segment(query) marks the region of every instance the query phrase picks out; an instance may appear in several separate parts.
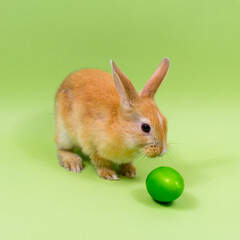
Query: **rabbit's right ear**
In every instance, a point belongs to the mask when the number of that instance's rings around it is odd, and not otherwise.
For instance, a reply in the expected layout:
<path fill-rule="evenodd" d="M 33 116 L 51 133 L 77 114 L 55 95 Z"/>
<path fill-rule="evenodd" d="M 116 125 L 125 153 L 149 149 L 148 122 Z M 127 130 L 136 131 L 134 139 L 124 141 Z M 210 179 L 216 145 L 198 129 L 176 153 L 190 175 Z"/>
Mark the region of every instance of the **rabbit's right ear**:
<path fill-rule="evenodd" d="M 140 94 L 142 97 L 153 98 L 162 82 L 164 79 L 168 71 L 170 64 L 170 62 L 168 58 L 164 58 L 161 62 L 159 66 L 155 72 L 148 81 L 144 88 L 143 89 Z"/>
<path fill-rule="evenodd" d="M 131 109 L 134 104 L 137 100 L 138 98 L 138 94 L 133 85 L 126 75 L 117 67 L 113 60 L 111 60 L 111 64 L 112 68 L 113 78 L 115 86 L 116 89 L 120 97 L 121 103 L 123 107 L 127 109 Z"/>

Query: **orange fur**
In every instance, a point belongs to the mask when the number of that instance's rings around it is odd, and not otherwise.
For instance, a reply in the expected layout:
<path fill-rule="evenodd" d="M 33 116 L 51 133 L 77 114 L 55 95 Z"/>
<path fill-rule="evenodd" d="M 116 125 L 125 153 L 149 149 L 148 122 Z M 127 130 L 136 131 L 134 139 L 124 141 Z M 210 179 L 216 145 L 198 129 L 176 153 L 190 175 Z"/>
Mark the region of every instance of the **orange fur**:
<path fill-rule="evenodd" d="M 151 92 L 151 97 L 147 97 L 147 89 L 144 90 L 144 95 L 138 94 L 130 81 L 124 73 L 112 61 L 113 76 L 109 73 L 96 69 L 84 69 L 76 72 L 68 76 L 60 86 L 56 95 L 55 108 L 56 132 L 55 140 L 57 145 L 60 163 L 64 162 L 62 165 L 72 170 L 69 166 L 68 158 L 74 159 L 71 149 L 75 146 L 80 147 L 84 153 L 90 157 L 97 170 L 98 175 L 106 179 L 118 179 L 116 173 L 112 168 L 111 163 L 116 163 L 125 166 L 122 171 L 128 176 L 134 176 L 135 167 L 131 163 L 134 158 L 142 152 L 151 157 L 159 156 L 163 150 L 163 142 L 166 142 L 166 132 L 167 128 L 166 119 L 159 111 L 153 100 L 152 96 L 153 88 L 156 93 L 158 85 L 152 79 L 148 86 Z M 141 121 L 148 121 L 152 128 L 151 132 L 147 134 L 141 130 Z M 79 159 L 75 163 L 82 165 Z"/>
<path fill-rule="evenodd" d="M 125 164 L 120 164 L 119 169 L 120 167 L 120 173 L 123 175 L 128 177 L 133 178 L 136 176 L 136 167 L 131 163 L 127 163 Z"/>

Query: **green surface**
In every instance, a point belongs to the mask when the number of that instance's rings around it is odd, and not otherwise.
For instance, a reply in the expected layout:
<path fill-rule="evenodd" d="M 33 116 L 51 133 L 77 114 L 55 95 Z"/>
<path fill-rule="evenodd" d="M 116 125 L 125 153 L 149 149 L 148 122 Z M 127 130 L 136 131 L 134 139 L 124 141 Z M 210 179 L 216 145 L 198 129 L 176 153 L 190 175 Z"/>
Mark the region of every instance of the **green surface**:
<path fill-rule="evenodd" d="M 163 166 L 155 169 L 151 171 L 147 177 L 146 182 L 146 184 L 147 190 L 150 195 L 155 201 L 168 203 L 173 201 L 180 197 L 184 189 L 184 181 L 181 175 L 174 169 L 169 167 Z"/>
<path fill-rule="evenodd" d="M 239 66 L 240 52 L 239 44 L 240 40 L 240 4 L 239 0 L 221 1 L 214 0 L 194 1 L 128 1 L 91 1 L 71 0 L 67 1 L 37 0 L 14 1 L 0 0 L 0 108 L 1 112 L 0 123 L 1 142 L 0 175 L 0 240 L 83 239 L 202 239 L 240 239 L 239 217 L 240 213 L 240 152 L 239 148 L 240 124 L 240 70 Z M 104 181 L 97 176 L 93 167 L 86 161 L 84 171 L 80 174 L 68 172 L 58 165 L 54 141 L 54 120 L 53 105 L 55 92 L 64 77 L 75 70 L 86 67 L 94 67 L 110 71 L 109 59 L 113 59 L 128 76 L 139 91 L 154 71 L 163 57 L 169 57 L 171 63 L 170 72 L 157 94 L 156 99 L 160 109 L 167 117 L 169 125 L 168 137 L 170 145 L 169 151 L 164 157 L 157 159 L 136 159 L 137 179 L 122 178 L 117 182 Z M 181 197 L 171 205 L 159 205 L 152 200 L 145 188 L 145 180 L 150 171 L 162 165 L 175 168 L 184 177 L 185 189 Z"/>

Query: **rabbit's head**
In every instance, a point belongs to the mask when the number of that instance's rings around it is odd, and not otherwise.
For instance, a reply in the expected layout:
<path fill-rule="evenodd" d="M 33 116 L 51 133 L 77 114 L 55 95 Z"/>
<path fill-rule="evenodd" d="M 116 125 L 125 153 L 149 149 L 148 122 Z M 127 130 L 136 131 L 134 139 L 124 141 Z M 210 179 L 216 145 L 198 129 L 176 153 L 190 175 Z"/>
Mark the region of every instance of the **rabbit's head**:
<path fill-rule="evenodd" d="M 167 150 L 168 145 L 167 142 L 167 120 L 159 110 L 154 100 L 154 96 L 167 73 L 170 64 L 168 59 L 164 58 L 155 72 L 151 77 L 141 92 L 138 94 L 133 85 L 126 75 L 119 69 L 113 61 L 111 61 L 114 83 L 120 98 L 119 121 L 122 135 L 127 146 L 131 149 L 139 150 L 149 157 L 153 157 L 162 156 Z"/>

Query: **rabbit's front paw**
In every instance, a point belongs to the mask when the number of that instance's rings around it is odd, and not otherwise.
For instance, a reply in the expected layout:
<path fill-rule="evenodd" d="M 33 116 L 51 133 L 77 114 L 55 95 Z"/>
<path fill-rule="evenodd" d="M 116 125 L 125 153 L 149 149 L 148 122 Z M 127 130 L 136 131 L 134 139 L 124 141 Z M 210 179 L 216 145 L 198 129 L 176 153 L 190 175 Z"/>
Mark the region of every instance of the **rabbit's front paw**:
<path fill-rule="evenodd" d="M 61 150 L 58 151 L 58 156 L 60 165 L 64 167 L 66 170 L 70 170 L 70 171 L 78 173 L 82 171 L 83 167 L 82 163 L 82 159 L 76 154 L 69 151 Z"/>
<path fill-rule="evenodd" d="M 125 176 L 131 178 L 135 178 L 136 176 L 136 168 L 133 164 L 129 163 L 125 164 L 121 164 L 120 167 L 120 173 Z"/>
<path fill-rule="evenodd" d="M 97 171 L 99 176 L 104 179 L 111 180 L 119 180 L 119 179 L 117 175 L 116 171 L 112 170 L 114 169 L 104 168 L 98 168 Z"/>

